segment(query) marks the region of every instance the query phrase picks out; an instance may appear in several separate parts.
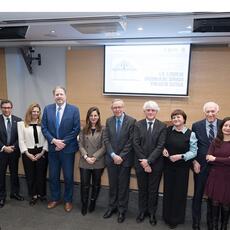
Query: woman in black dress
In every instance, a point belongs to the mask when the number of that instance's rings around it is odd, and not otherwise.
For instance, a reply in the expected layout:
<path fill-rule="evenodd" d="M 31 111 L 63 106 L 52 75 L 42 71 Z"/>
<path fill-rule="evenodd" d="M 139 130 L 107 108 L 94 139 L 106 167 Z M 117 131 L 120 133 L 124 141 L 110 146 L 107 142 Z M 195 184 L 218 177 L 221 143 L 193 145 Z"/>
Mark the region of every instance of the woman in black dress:
<path fill-rule="evenodd" d="M 188 184 L 190 164 L 190 159 L 192 159 L 196 156 L 197 152 L 197 140 L 194 132 L 189 129 L 185 127 L 187 116 L 183 110 L 177 109 L 171 113 L 171 117 L 173 126 L 168 127 L 165 148 L 163 151 L 163 156 L 165 157 L 164 172 L 164 185 L 163 208 L 163 218 L 166 224 L 168 224 L 170 228 L 175 228 L 179 224 L 184 223 Z"/>
<path fill-rule="evenodd" d="M 218 230 L 219 218 L 219 213 L 221 208 L 221 230 L 227 230 L 228 220 L 229 222 L 230 204 L 230 179 L 229 181 L 230 175 L 230 117 L 223 118 L 223 120 L 218 131 L 217 136 L 211 144 L 206 157 L 207 161 L 212 165 L 208 178 L 205 189 L 205 193 L 212 202 L 212 222 L 214 230 Z"/>

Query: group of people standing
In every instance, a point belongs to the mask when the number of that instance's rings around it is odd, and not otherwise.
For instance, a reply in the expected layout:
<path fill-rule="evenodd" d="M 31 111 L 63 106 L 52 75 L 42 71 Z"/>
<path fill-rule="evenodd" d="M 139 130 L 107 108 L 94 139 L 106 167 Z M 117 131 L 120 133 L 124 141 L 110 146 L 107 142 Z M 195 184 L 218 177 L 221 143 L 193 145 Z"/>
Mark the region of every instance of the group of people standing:
<path fill-rule="evenodd" d="M 11 197 L 20 200 L 25 199 L 19 194 L 18 169 L 18 160 L 21 152 L 30 198 L 30 205 L 35 205 L 38 200 L 46 201 L 46 182 L 47 164 L 49 166 L 50 199 L 47 206 L 50 210 L 61 203 L 61 196 L 60 173 L 62 169 L 64 180 L 64 210 L 69 213 L 72 209 L 74 177 L 74 166 L 75 154 L 79 149 L 80 155 L 81 207 L 82 216 L 95 210 L 96 202 L 100 191 L 102 174 L 106 165 L 109 179 L 109 201 L 108 208 L 102 217 L 109 218 L 118 211 L 117 220 L 121 224 L 125 219 L 128 208 L 130 175 L 131 167 L 135 166 L 138 189 L 138 214 L 135 222 L 141 223 L 147 216 L 152 227 L 157 224 L 156 214 L 160 181 L 163 173 L 164 177 L 163 210 L 163 219 L 170 228 L 176 228 L 178 224 L 184 224 L 189 174 L 190 167 L 194 172 L 194 195 L 192 204 L 193 230 L 200 230 L 202 200 L 204 193 L 207 197 L 207 225 L 209 230 L 217 230 L 220 221 L 222 230 L 227 230 L 230 204 L 230 182 L 226 179 L 230 174 L 230 117 L 225 118 L 221 121 L 216 118 L 220 108 L 215 102 L 209 102 L 204 105 L 205 119 L 194 123 L 191 130 L 185 126 L 187 117 L 186 113 L 180 109 L 174 110 L 171 114 L 171 125 L 167 127 L 165 123 L 160 121 L 156 117 L 160 109 L 157 103 L 153 101 L 144 102 L 143 109 L 145 118 L 139 121 L 126 114 L 124 101 L 120 99 L 113 99 L 111 107 L 113 115 L 107 119 L 105 127 L 101 123 L 100 110 L 96 107 L 90 107 L 87 113 L 84 127 L 80 128 L 80 121 L 79 108 L 66 102 L 66 89 L 58 85 L 53 91 L 55 103 L 45 107 L 42 118 L 40 106 L 36 103 L 29 106 L 24 121 L 12 115 L 12 102 L 8 100 L 1 100 L 0 133 L 0 208 L 4 206 L 6 197 L 5 176 L 7 165 L 9 165 L 11 177 Z M 76 139 L 79 134 L 79 141 Z"/>

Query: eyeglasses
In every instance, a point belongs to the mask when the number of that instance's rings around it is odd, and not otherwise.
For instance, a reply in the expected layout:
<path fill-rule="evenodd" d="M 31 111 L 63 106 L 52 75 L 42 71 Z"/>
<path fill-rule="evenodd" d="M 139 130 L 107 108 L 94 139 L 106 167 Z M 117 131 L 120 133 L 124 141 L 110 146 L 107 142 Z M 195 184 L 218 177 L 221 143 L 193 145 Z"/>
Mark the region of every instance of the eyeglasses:
<path fill-rule="evenodd" d="M 121 106 L 115 106 L 117 107 L 112 107 L 113 110 L 120 109 L 124 108 Z"/>
<path fill-rule="evenodd" d="M 12 109 L 12 107 L 1 107 L 1 109 Z"/>

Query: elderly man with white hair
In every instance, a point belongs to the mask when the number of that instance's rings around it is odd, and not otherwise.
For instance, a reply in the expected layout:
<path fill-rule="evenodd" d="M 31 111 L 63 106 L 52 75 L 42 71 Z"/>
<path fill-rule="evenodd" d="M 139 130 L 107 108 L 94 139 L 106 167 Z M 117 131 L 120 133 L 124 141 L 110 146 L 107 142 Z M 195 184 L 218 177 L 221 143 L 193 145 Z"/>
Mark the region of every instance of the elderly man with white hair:
<path fill-rule="evenodd" d="M 217 117 L 219 110 L 219 105 L 214 102 L 206 102 L 203 107 L 203 111 L 205 115 L 205 119 L 195 122 L 192 126 L 192 131 L 195 132 L 196 136 L 198 140 L 197 147 L 198 145 L 197 158 L 193 161 L 194 173 L 194 193 L 192 205 L 193 226 L 193 230 L 200 230 L 201 210 L 202 201 L 204 190 L 208 175 L 209 171 L 209 166 L 206 160 L 206 155 L 211 142 L 216 137 L 219 126 L 221 121 L 217 119 Z M 207 206 L 207 220 L 208 230 L 212 230 L 213 228 L 212 219 L 212 215 L 217 215 L 211 212 L 211 204 L 208 199 Z"/>
<path fill-rule="evenodd" d="M 157 221 L 155 215 L 157 208 L 158 198 L 158 194 L 159 186 L 162 174 L 163 166 L 163 159 L 162 152 L 164 147 L 166 136 L 166 125 L 162 122 L 155 118 L 157 114 L 160 109 L 157 103 L 153 101 L 146 101 L 143 107 L 145 118 L 137 122 L 136 123 L 134 129 L 134 139 L 135 161 L 135 165 L 139 194 L 138 199 L 139 213 L 136 219 L 137 223 L 142 222 L 146 216 L 149 216 L 149 221 L 152 226 L 156 225 Z"/>

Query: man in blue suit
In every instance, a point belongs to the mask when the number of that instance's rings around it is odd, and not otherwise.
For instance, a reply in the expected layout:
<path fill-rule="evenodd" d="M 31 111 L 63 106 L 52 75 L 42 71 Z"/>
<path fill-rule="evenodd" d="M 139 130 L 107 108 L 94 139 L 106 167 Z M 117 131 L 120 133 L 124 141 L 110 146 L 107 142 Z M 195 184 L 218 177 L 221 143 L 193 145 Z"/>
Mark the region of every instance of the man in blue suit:
<path fill-rule="evenodd" d="M 75 154 L 79 149 L 77 140 L 77 136 L 80 130 L 80 120 L 79 109 L 73 105 L 66 103 L 66 91 L 64 87 L 58 86 L 53 90 L 53 95 L 56 102 L 45 107 L 42 119 L 42 131 L 48 142 L 49 152 L 48 156 L 49 166 L 49 176 L 51 197 L 51 201 L 48 202 L 48 209 L 54 208 L 60 203 L 61 197 L 60 172 L 62 168 L 64 179 L 65 188 L 64 195 L 64 200 L 65 204 L 64 207 L 65 211 L 70 212 L 72 209 L 73 186 L 74 166 Z"/>
<path fill-rule="evenodd" d="M 195 132 L 196 136 L 198 140 L 198 145 L 197 158 L 193 161 L 194 171 L 194 193 L 192 205 L 193 225 L 193 230 L 200 230 L 201 210 L 202 200 L 207 179 L 209 171 L 209 166 L 206 160 L 206 155 L 208 151 L 212 139 L 216 137 L 218 128 L 220 124 L 220 120 L 217 119 L 217 115 L 219 111 L 219 105 L 214 102 L 208 102 L 204 104 L 203 109 L 205 115 L 205 119 L 195 122 L 192 126 L 192 131 Z M 212 230 L 211 215 L 212 215 L 211 210 L 211 205 L 209 200 L 207 203 L 207 220 L 208 230 Z M 213 129 L 211 131 L 210 125 Z"/>

